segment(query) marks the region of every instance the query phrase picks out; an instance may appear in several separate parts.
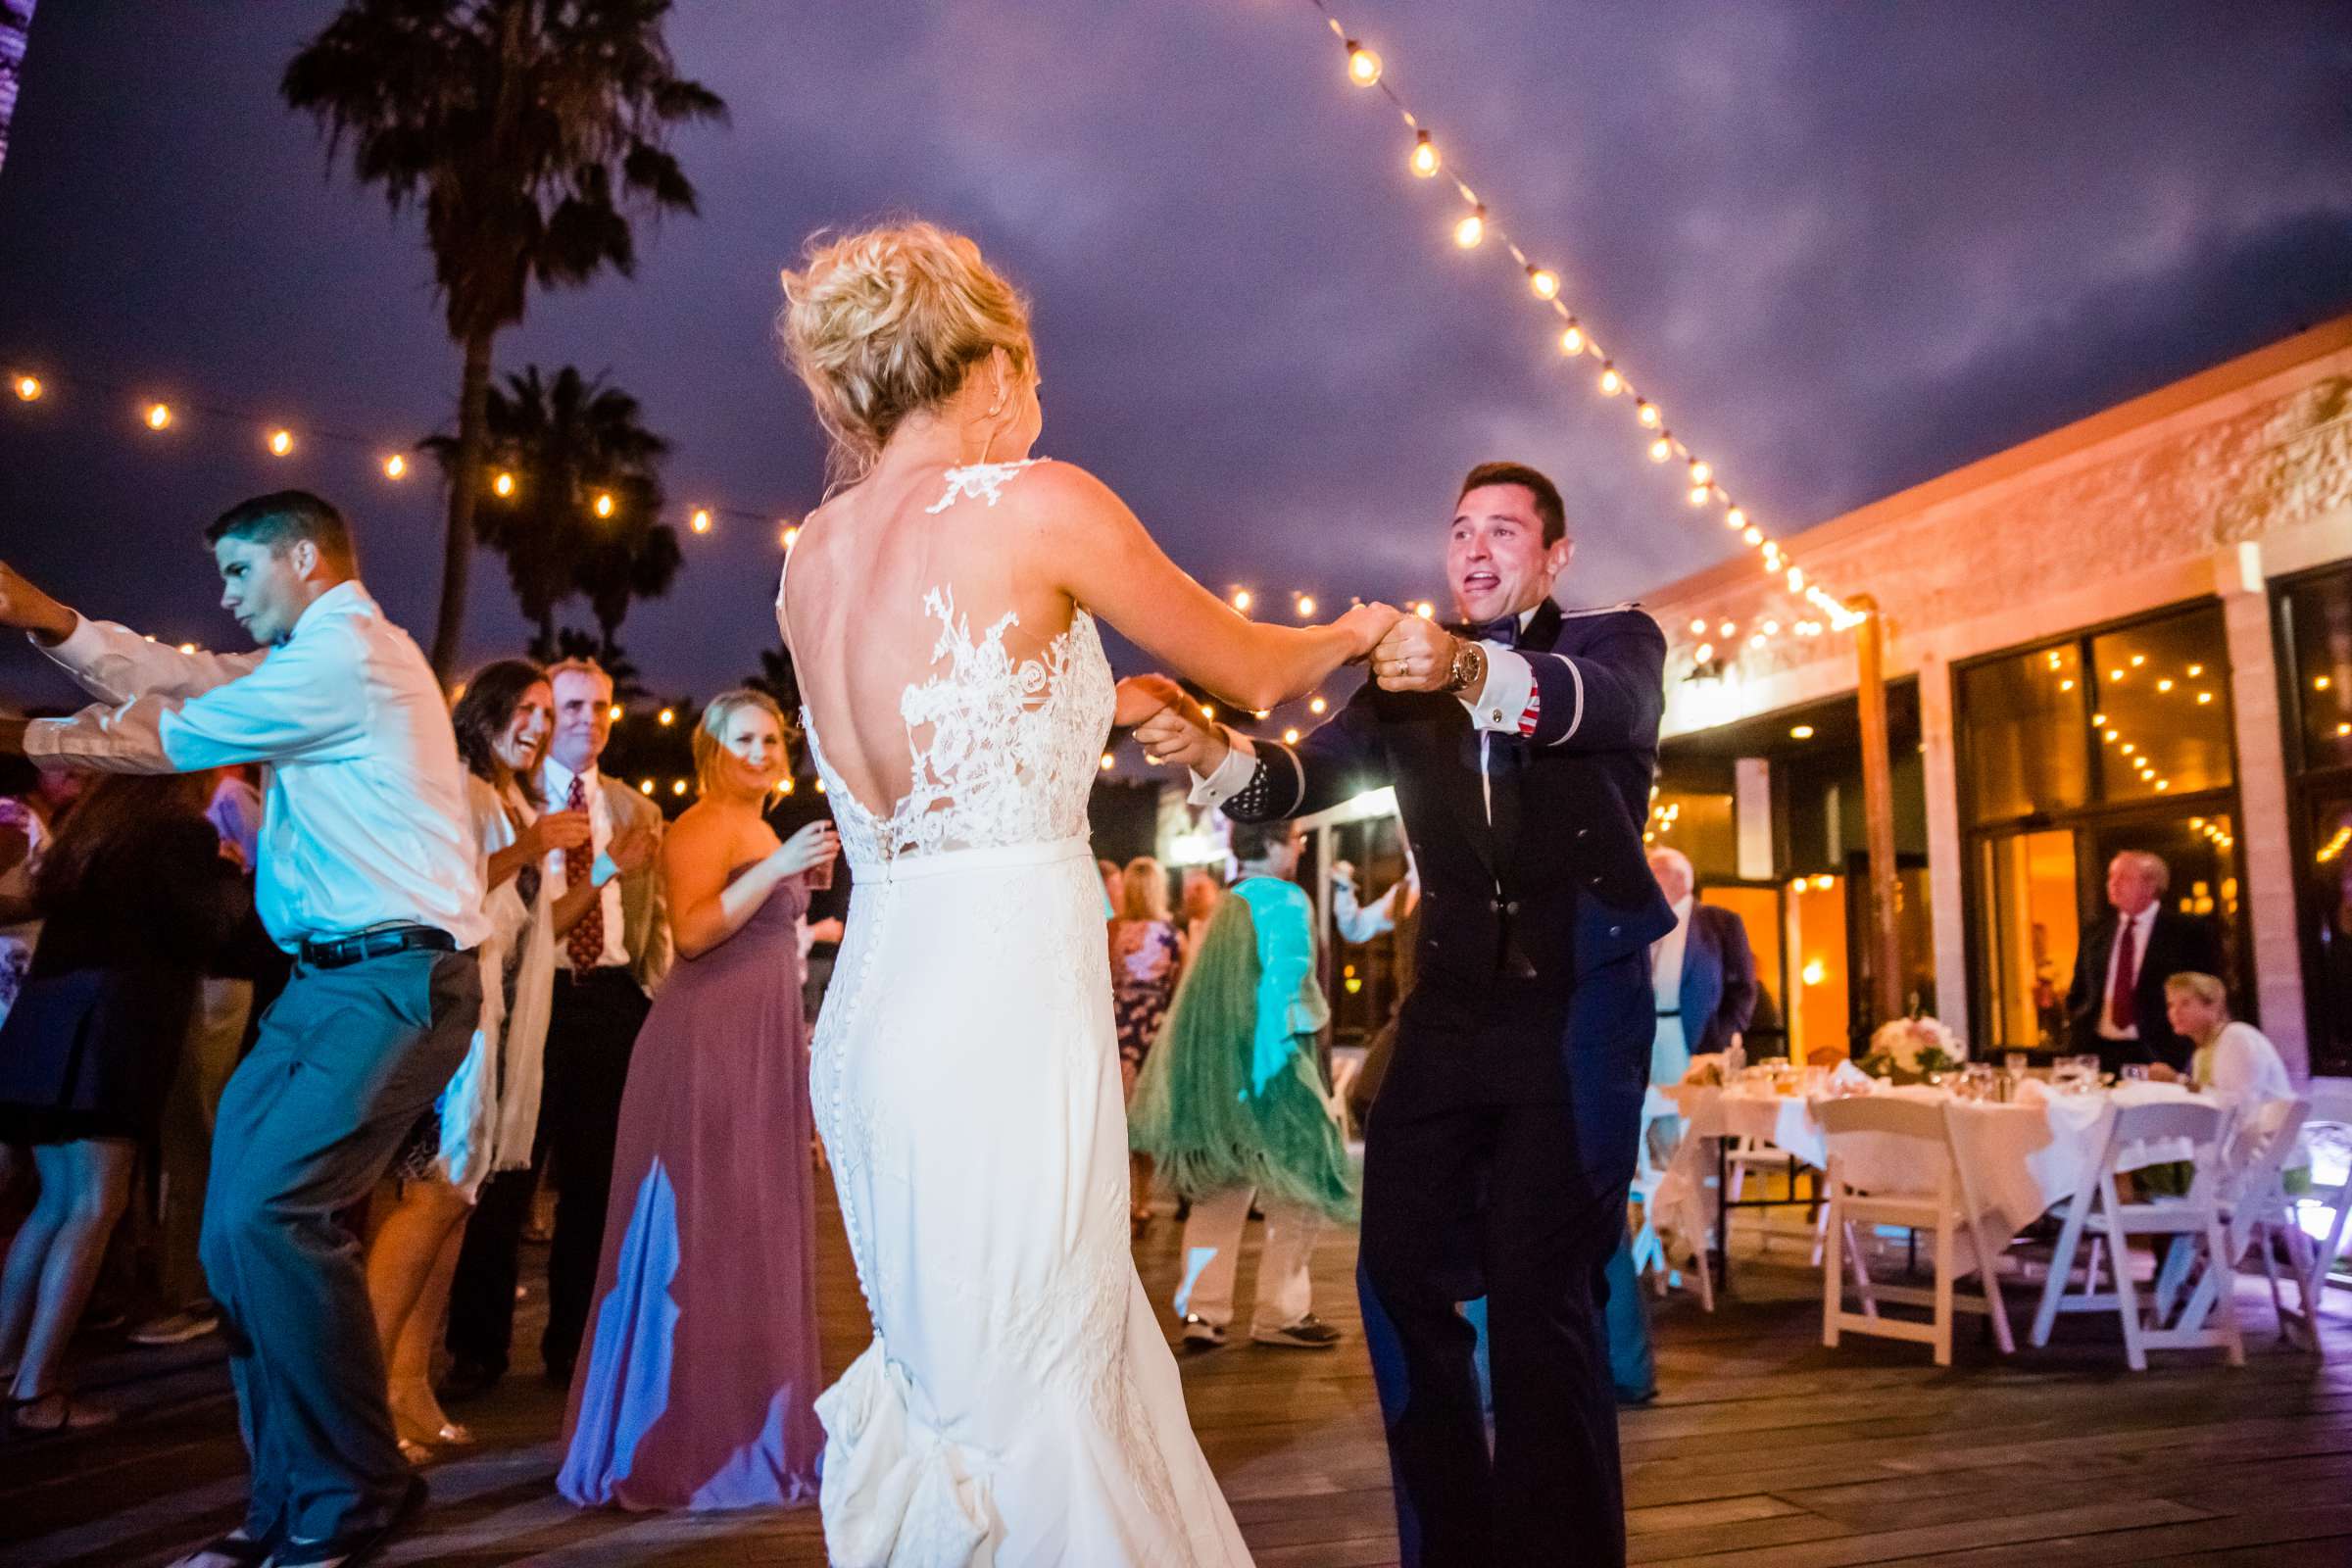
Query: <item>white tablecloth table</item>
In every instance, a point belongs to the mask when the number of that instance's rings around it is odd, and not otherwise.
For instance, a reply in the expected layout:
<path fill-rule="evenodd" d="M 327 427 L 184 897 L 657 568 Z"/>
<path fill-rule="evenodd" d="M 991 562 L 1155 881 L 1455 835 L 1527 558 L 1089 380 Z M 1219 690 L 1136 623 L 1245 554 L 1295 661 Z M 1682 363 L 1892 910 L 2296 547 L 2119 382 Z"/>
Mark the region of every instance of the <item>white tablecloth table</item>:
<path fill-rule="evenodd" d="M 2010 1102 L 1960 1102 L 1946 1090 L 1925 1086 L 1886 1087 L 1878 1093 L 1950 1103 L 1953 1152 L 1988 1231 L 2006 1240 L 2079 1189 L 2105 1148 L 2113 1106 L 2150 1102 L 2219 1103 L 2175 1083 L 2132 1083 L 2089 1094 L 2045 1096 Z M 1827 1147 L 1810 1100 L 1740 1086 L 1682 1085 L 1664 1091 L 1680 1107 L 1689 1128 L 1658 1190 L 1659 1223 L 1698 1247 L 1718 1220 L 1720 1192 L 1710 1179 L 1719 1168 L 1717 1141 L 1729 1137 L 1754 1137 L 1817 1168 L 1826 1162 Z M 1916 1143 L 1882 1135 L 1856 1135 L 1843 1142 L 1841 1167 L 1850 1184 L 1877 1193 L 1933 1192 L 1935 1171 L 1920 1160 Z M 2192 1157 L 2184 1141 L 2155 1141 L 2127 1152 L 2126 1169 Z"/>

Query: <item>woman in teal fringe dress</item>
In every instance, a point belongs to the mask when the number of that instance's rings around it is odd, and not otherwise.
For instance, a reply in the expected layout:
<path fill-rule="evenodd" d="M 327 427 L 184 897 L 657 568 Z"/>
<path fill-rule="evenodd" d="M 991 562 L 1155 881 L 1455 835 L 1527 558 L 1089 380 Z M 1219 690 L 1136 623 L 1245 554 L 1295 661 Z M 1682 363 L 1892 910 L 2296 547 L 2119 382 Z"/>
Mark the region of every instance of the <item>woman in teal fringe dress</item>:
<path fill-rule="evenodd" d="M 1267 1222 L 1250 1337 L 1258 1344 L 1290 1348 L 1331 1348 L 1341 1336 L 1312 1314 L 1309 1261 L 1321 1226 L 1356 1217 L 1359 1182 L 1320 1070 L 1315 1044 L 1329 1013 L 1314 974 L 1314 906 L 1291 878 L 1300 848 L 1294 827 L 1278 824 L 1234 826 L 1234 850 L 1244 874 L 1217 908 L 1187 969 L 1157 1042 L 1146 1059 L 1130 1110 L 1131 1145 L 1154 1160 L 1167 1183 L 1192 1203 L 1184 1240 L 1185 1272 L 1175 1299 L 1188 1345 L 1221 1347 L 1233 1318 L 1237 1255 L 1253 1202 Z"/>

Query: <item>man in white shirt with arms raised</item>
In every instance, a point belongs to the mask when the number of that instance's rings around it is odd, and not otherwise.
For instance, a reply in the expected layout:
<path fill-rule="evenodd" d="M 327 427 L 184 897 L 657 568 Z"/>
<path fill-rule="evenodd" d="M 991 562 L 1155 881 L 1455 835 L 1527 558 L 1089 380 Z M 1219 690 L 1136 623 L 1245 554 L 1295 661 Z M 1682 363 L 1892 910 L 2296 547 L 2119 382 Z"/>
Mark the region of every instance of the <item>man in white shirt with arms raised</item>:
<path fill-rule="evenodd" d="M 224 585 L 221 602 L 262 647 L 249 655 L 184 654 L 117 625 L 87 620 L 0 564 L 0 624 L 24 630 L 101 703 L 68 719 L 0 721 L 0 749 L 112 772 L 184 772 L 256 761 L 266 770 L 256 906 L 272 938 L 299 961 L 220 1103 L 201 1250 L 210 1287 L 222 1311 L 253 1475 L 244 1526 L 180 1560 L 197 1568 L 337 1563 L 374 1547 L 414 1516 L 425 1494 L 400 1456 L 386 1403 L 385 1376 L 356 1248 L 332 1216 L 371 1191 L 461 1061 L 478 1014 L 478 974 L 471 951 L 487 933 L 477 851 L 464 800 L 464 776 L 441 690 L 425 660 L 360 584 L 348 525 L 331 505 L 305 491 L 284 491 L 239 504 L 205 530 Z"/>

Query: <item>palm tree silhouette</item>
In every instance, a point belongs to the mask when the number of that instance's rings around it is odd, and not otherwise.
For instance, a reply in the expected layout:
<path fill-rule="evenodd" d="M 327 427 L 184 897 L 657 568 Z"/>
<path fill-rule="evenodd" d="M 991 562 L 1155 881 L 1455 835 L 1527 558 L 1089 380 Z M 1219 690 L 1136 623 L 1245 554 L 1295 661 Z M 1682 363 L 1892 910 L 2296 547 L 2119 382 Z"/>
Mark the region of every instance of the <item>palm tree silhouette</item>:
<path fill-rule="evenodd" d="M 634 218 L 697 210 L 696 190 L 665 143 L 675 125 L 726 115 L 719 96 L 677 74 L 662 30 L 671 0 L 353 0 L 288 64 L 279 88 L 289 107 L 310 114 L 325 135 L 330 163 L 348 146 L 354 177 L 382 189 L 395 212 L 420 206 L 450 335 L 464 355 L 433 664 L 446 677 L 457 659 L 482 474 L 495 334 L 523 319 L 529 287 L 580 286 L 607 268 L 629 275 L 635 264 Z"/>
<path fill-rule="evenodd" d="M 668 589 L 683 560 L 674 528 L 658 520 L 664 499 L 659 472 L 670 444 L 643 424 L 641 405 L 630 394 L 565 365 L 549 378 L 534 365 L 485 392 L 483 444 L 492 483 L 477 518 L 481 543 L 504 557 L 518 605 L 536 629 L 534 651 L 560 648 L 555 610 L 574 594 L 586 597 L 601 633 L 599 655 L 610 666 L 618 656 L 617 633 L 633 599 L 659 597 Z M 459 437 L 436 435 L 420 443 L 453 477 L 464 460 Z"/>

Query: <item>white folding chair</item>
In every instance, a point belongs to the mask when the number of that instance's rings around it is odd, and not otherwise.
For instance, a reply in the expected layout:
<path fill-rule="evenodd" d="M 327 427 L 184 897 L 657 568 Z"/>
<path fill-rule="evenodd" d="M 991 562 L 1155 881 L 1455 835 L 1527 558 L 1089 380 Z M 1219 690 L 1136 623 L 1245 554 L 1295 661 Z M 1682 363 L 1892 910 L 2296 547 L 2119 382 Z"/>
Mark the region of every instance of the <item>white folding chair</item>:
<path fill-rule="evenodd" d="M 1632 1230 L 1633 1260 L 1638 1278 L 1653 1278 L 1657 1294 L 1663 1297 L 1677 1276 L 1657 1225 L 1658 1194 L 1668 1179 L 1670 1163 L 1653 1158 L 1650 1136 L 1653 1124 L 1680 1119 L 1681 1107 L 1654 1086 L 1646 1091 L 1631 1201 L 1640 1206 L 1641 1217 Z M 1691 1272 L 1696 1280 L 1702 1310 L 1712 1313 L 1714 1301 L 1706 1233 L 1686 1239 L 1693 1253 Z M 1711 1172 L 1699 1179 L 1700 1202 L 1703 1207 L 1705 1186 L 1713 1180 Z"/>
<path fill-rule="evenodd" d="M 2257 1104 L 2239 1118 L 2229 1143 L 2229 1166 L 2222 1183 L 2221 1206 L 2231 1270 L 2241 1263 L 2248 1249 L 2258 1249 L 2282 1338 L 2301 1341 L 2325 1357 L 2316 1318 L 2316 1297 L 2312 1283 L 2320 1250 L 2298 1222 L 2296 1201 L 2285 1190 L 2285 1166 L 2301 1145 L 2301 1135 L 2312 1106 L 2306 1099 Z M 2284 1298 L 2278 1257 L 2283 1250 L 2299 1298 L 2291 1309 Z"/>
<path fill-rule="evenodd" d="M 2065 1218 L 2030 1338 L 2035 1348 L 2047 1345 L 2058 1312 L 2112 1311 L 2120 1316 L 2128 1365 L 2145 1371 L 2148 1349 L 2223 1347 L 2232 1367 L 2244 1364 L 2230 1249 L 2221 1214 L 2222 1159 L 2230 1116 L 2219 1106 L 2187 1102 L 2159 1102 L 2114 1106 L 2103 1146 L 2076 1194 L 2058 1206 Z M 2184 1141 L 2192 1151 L 2193 1178 L 2184 1197 L 2157 1197 L 2126 1203 L 2119 1197 L 2120 1162 L 2150 1141 Z M 2130 1239 L 2134 1236 L 2174 1239 L 2172 1246 L 2202 1250 L 2197 1286 L 2177 1314 L 2167 1314 L 2180 1273 L 2167 1282 L 2143 1318 Z M 2092 1243 L 2079 1294 L 2066 1290 L 2086 1233 Z M 2102 1250 L 2115 1286 L 2110 1292 L 2097 1289 Z M 2205 1324 L 2218 1311 L 2217 1326 Z"/>
<path fill-rule="evenodd" d="M 2314 1154 L 2310 1188 L 2294 1200 L 2294 1211 L 2299 1221 L 2326 1213 L 2325 1235 L 2319 1238 L 2311 1270 L 2300 1284 L 2302 1318 L 2318 1347 L 2317 1318 L 2329 1278 L 2345 1248 L 2348 1219 L 2352 1219 L 2352 1080 L 2314 1078 L 2306 1091 L 2311 1107 L 2303 1124 Z"/>
<path fill-rule="evenodd" d="M 1823 1257 L 1823 1329 L 1825 1346 L 1835 1348 L 1847 1331 L 1931 1345 L 1936 1366 L 1950 1366 L 1956 1309 L 1987 1313 L 2001 1353 L 2012 1353 L 2015 1347 L 1998 1278 L 1999 1250 L 1988 1244 L 1952 1148 L 1943 1105 L 1938 1102 L 1883 1096 L 1825 1101 L 1815 1108 L 1828 1152 L 1824 1180 L 1827 1196 Z M 1932 1233 L 1933 1289 L 1885 1284 L 1873 1279 L 1857 1229 L 1885 1225 Z M 1863 1190 L 1850 1179 L 1855 1140 L 1895 1140 L 1904 1148 L 1905 1191 Z M 1886 1302 L 1929 1306 L 1929 1321 L 1886 1316 L 1879 1308 Z M 1981 1291 L 1974 1299 L 1956 1299 L 1957 1279 L 1973 1270 Z M 1861 1311 L 1844 1307 L 1844 1274 L 1850 1266 Z M 1965 1269 L 1958 1252 L 1964 1230 L 1974 1258 Z"/>

